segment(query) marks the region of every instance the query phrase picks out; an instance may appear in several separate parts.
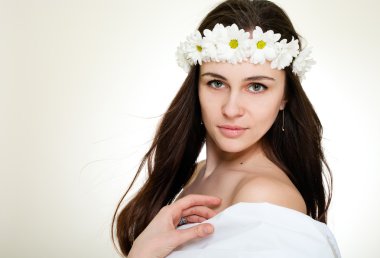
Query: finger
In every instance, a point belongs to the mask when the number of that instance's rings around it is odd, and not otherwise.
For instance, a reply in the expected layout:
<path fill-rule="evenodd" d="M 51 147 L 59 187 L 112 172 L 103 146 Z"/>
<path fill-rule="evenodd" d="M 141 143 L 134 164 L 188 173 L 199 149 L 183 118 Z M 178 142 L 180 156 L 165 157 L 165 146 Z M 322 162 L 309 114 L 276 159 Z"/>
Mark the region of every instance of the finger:
<path fill-rule="evenodd" d="M 182 212 L 182 216 L 184 217 L 186 216 L 197 215 L 203 217 L 207 219 L 212 217 L 216 215 L 217 213 L 213 210 L 210 208 L 206 206 L 194 206 L 192 207 L 187 209 Z"/>
<path fill-rule="evenodd" d="M 200 224 L 186 229 L 182 229 L 176 230 L 176 236 L 174 241 L 176 242 L 175 245 L 177 246 L 196 238 L 202 238 L 208 236 L 214 232 L 214 228 L 212 224 L 208 223 L 203 223 L 205 224 Z"/>
<path fill-rule="evenodd" d="M 200 216 L 195 215 L 191 215 L 191 216 L 186 217 L 187 223 L 200 223 L 208 219 L 205 218 Z"/>
<path fill-rule="evenodd" d="M 219 204 L 221 201 L 221 199 L 217 197 L 208 195 L 190 194 L 186 196 L 173 203 L 174 207 L 179 211 L 181 212 L 186 209 L 193 206 L 202 205 L 211 206 Z"/>
<path fill-rule="evenodd" d="M 177 247 L 193 239 L 202 238 L 208 236 L 214 232 L 214 226 L 209 223 L 205 224 L 202 224 L 185 229 L 183 229 L 167 232 L 166 236 L 157 238 L 153 241 L 153 245 L 157 247 L 152 249 L 158 249 L 154 253 L 156 257 L 165 257 Z M 165 246 L 168 248 L 163 249 L 163 246 Z"/>

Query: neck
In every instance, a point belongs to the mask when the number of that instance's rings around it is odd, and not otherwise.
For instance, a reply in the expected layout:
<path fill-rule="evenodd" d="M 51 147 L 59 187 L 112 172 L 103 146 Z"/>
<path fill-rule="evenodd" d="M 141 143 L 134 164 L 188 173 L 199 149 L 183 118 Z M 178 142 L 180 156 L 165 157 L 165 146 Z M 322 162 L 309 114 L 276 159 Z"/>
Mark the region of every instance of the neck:
<path fill-rule="evenodd" d="M 263 164 L 267 159 L 263 151 L 261 142 L 258 142 L 250 147 L 240 152 L 227 152 L 222 150 L 217 146 L 213 140 L 206 136 L 206 164 L 203 178 L 206 179 L 212 174 L 218 173 L 218 171 L 233 170 L 238 170 L 257 165 Z"/>

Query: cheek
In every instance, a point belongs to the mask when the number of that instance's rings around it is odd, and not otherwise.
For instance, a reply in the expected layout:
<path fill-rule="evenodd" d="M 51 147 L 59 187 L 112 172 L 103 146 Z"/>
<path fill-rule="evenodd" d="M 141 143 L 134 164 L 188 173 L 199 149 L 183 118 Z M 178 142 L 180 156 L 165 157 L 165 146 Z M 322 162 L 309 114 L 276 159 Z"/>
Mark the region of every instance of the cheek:
<path fill-rule="evenodd" d="M 278 115 L 280 102 L 274 101 L 272 100 L 274 99 L 268 100 L 269 99 L 258 102 L 257 102 L 253 105 L 251 105 L 251 109 L 250 110 L 251 116 L 255 122 L 256 126 L 261 127 L 268 129 L 269 129 L 275 120 L 277 116 Z"/>
<path fill-rule="evenodd" d="M 217 102 L 215 98 L 210 94 L 206 91 L 199 90 L 199 98 L 202 116 L 204 120 L 207 120 L 207 117 L 213 116 L 214 113 L 217 112 Z"/>
<path fill-rule="evenodd" d="M 257 110 L 256 115 L 256 116 L 258 119 L 259 125 L 264 126 L 262 127 L 268 128 L 272 125 L 276 118 L 278 113 L 278 110 L 276 109 L 260 109 L 262 110 Z"/>
<path fill-rule="evenodd" d="M 217 107 L 215 101 L 205 100 L 200 102 L 201 106 L 201 111 L 202 117 L 205 122 L 206 119 L 206 121 L 215 116 L 217 111 Z"/>

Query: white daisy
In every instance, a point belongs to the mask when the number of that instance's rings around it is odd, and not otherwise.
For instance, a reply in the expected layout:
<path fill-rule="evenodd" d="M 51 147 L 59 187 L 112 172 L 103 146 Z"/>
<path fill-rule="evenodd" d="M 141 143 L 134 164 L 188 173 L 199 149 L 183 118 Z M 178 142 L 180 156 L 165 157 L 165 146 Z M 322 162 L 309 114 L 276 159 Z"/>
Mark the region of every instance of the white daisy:
<path fill-rule="evenodd" d="M 251 43 L 250 58 L 250 62 L 256 64 L 263 64 L 266 60 L 270 61 L 274 59 L 276 55 L 276 50 L 275 43 L 280 39 L 281 35 L 277 33 L 276 34 L 271 30 L 269 30 L 264 33 L 262 29 L 257 25 L 254 31 L 253 31 Z"/>
<path fill-rule="evenodd" d="M 204 61 L 212 61 L 219 62 L 223 60 L 220 60 L 218 54 L 220 51 L 217 46 L 222 42 L 226 41 L 227 37 L 227 32 L 225 28 L 222 24 L 216 24 L 212 30 L 212 31 L 208 29 L 205 29 L 203 33 L 204 35 L 203 41 L 203 45 L 205 49 L 207 52 L 207 58 L 204 59 Z"/>
<path fill-rule="evenodd" d="M 184 69 L 185 72 L 189 72 L 192 64 L 191 62 L 193 61 L 187 59 L 186 47 L 186 43 L 181 42 L 179 46 L 177 47 L 176 56 L 177 62 L 179 66 L 183 69 Z"/>
<path fill-rule="evenodd" d="M 293 72 L 299 76 L 302 81 L 304 78 L 304 74 L 308 71 L 310 70 L 311 66 L 315 64 L 316 63 L 315 60 L 313 60 L 311 56 L 311 52 L 312 48 L 310 47 L 305 47 L 307 48 L 303 49 L 295 59 L 293 62 Z"/>
<path fill-rule="evenodd" d="M 280 70 L 280 69 L 284 69 L 286 67 L 292 62 L 293 58 L 297 56 L 299 52 L 299 47 L 298 40 L 294 40 L 293 36 L 292 39 L 288 44 L 286 39 L 282 39 L 280 42 L 276 42 L 275 47 L 276 45 L 277 50 L 277 54 L 275 58 L 272 60 L 271 64 L 271 68 L 275 69 L 276 68 Z"/>
<path fill-rule="evenodd" d="M 195 33 L 190 34 L 187 38 L 187 44 L 185 45 L 187 54 L 187 59 L 191 59 L 195 65 L 197 62 L 201 65 L 202 63 L 202 59 L 204 55 L 203 46 L 202 42 L 203 40 L 201 33 L 198 31 L 193 32 Z"/>
<path fill-rule="evenodd" d="M 225 27 L 221 24 L 216 24 L 211 32 L 209 29 L 204 31 L 205 36 L 204 40 L 204 44 L 207 54 L 212 61 L 226 61 L 230 63 L 236 64 L 237 62 L 241 62 L 247 58 L 245 53 L 249 45 L 249 33 L 244 31 L 243 29 L 239 29 L 235 23 L 230 26 Z"/>
<path fill-rule="evenodd" d="M 226 27 L 227 35 L 226 41 L 218 43 L 219 57 L 224 60 L 230 63 L 236 64 L 237 62 L 241 62 L 246 59 L 245 54 L 249 45 L 249 38 L 250 34 L 242 29 L 239 30 L 236 24 Z"/>

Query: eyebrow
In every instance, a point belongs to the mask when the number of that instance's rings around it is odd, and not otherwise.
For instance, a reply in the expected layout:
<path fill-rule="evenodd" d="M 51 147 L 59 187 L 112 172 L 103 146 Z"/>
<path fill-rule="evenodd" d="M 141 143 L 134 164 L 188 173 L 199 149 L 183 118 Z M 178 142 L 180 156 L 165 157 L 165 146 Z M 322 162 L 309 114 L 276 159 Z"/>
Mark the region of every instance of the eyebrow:
<path fill-rule="evenodd" d="M 258 80 L 263 80 L 265 79 L 275 81 L 275 79 L 274 78 L 262 75 L 256 75 L 258 76 L 253 76 L 245 78 L 243 81 Z M 201 75 L 201 77 L 209 75 L 220 79 L 228 81 L 227 80 L 224 76 L 223 76 L 216 73 L 206 72 Z"/>

